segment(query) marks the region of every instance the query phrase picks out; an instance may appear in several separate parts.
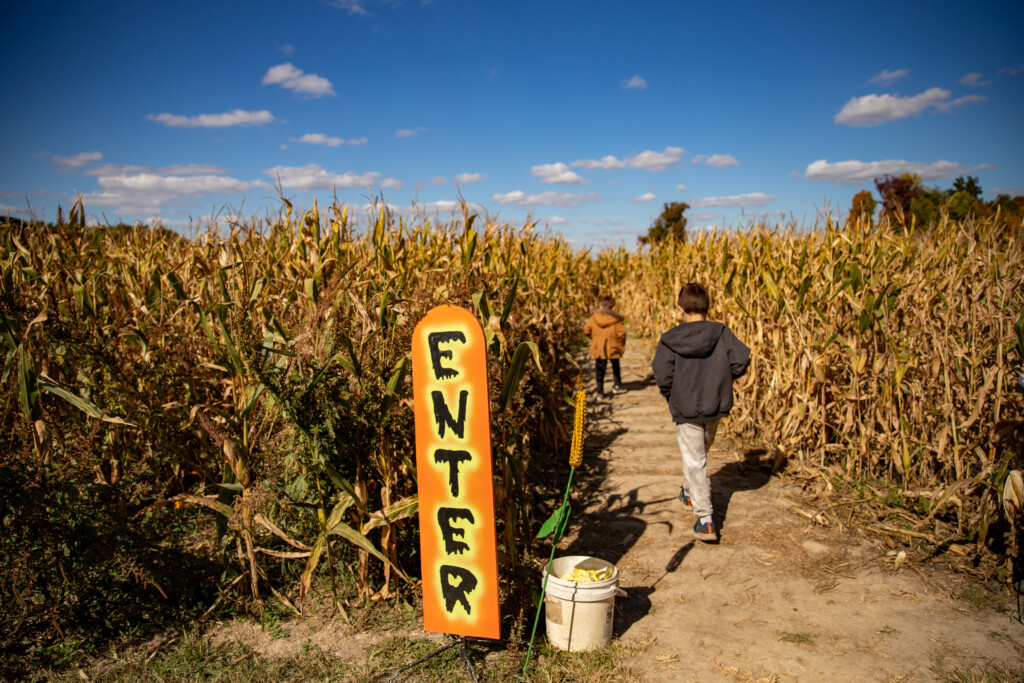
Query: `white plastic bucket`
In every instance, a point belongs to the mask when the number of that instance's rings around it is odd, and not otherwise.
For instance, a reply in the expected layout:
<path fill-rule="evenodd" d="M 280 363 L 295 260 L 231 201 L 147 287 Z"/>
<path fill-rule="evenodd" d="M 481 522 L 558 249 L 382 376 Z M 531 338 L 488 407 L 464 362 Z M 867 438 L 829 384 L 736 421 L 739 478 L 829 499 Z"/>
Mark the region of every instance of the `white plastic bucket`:
<path fill-rule="evenodd" d="M 545 600 L 545 609 L 547 637 L 553 647 L 572 652 L 601 648 L 609 644 L 612 636 L 615 594 L 625 595 L 618 587 L 619 571 L 613 564 L 597 558 L 582 556 L 566 556 L 554 560 L 551 565 L 551 573 L 547 577 Z M 611 578 L 593 582 L 573 582 L 558 578 L 570 573 L 577 567 L 583 569 L 612 569 Z"/>

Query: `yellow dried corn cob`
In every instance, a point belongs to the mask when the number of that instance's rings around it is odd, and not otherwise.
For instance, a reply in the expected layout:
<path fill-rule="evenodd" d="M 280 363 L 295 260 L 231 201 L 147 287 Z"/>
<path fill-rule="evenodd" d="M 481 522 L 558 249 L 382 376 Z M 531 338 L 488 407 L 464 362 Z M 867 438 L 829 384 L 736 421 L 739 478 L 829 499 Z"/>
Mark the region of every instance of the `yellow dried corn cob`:
<path fill-rule="evenodd" d="M 582 569 L 577 567 L 572 570 L 561 577 L 561 580 L 582 583 L 586 583 L 595 582 L 611 578 L 612 572 L 611 568 L 593 569 Z"/>
<path fill-rule="evenodd" d="M 582 463 L 583 430 L 586 408 L 586 395 L 583 389 L 581 376 L 577 376 L 577 390 L 575 398 L 575 406 L 574 421 L 569 462 L 571 468 L 575 469 Z"/>

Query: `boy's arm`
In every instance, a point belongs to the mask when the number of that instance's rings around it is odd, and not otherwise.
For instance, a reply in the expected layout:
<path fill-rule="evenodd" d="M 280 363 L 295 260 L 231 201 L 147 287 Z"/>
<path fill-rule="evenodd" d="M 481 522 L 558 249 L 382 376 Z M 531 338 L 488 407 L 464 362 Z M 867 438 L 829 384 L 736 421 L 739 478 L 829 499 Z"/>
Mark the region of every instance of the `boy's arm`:
<path fill-rule="evenodd" d="M 662 395 L 667 399 L 671 396 L 671 392 L 674 375 L 674 371 L 675 353 L 666 346 L 659 342 L 652 364 L 652 369 L 654 373 L 657 385 Z"/>
<path fill-rule="evenodd" d="M 591 321 L 592 320 L 588 319 L 585 324 L 583 330 L 585 335 L 590 337 L 592 333 L 592 326 Z"/>
<path fill-rule="evenodd" d="M 625 344 L 626 339 L 627 335 L 626 329 L 624 323 L 620 321 L 616 326 L 616 335 L 621 343 Z"/>
<path fill-rule="evenodd" d="M 743 376 L 746 372 L 750 363 L 750 349 L 742 342 L 738 339 L 732 331 L 726 328 L 724 336 L 728 358 L 733 379 L 737 379 Z"/>

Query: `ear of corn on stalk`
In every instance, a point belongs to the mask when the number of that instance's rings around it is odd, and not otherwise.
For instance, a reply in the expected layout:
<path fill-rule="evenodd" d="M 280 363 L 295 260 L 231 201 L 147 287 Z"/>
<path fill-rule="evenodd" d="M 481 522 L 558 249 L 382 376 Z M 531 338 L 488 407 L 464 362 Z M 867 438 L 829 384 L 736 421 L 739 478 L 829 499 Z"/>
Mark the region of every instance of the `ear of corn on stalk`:
<path fill-rule="evenodd" d="M 582 463 L 583 431 L 586 409 L 586 395 L 583 389 L 581 376 L 577 376 L 577 391 L 575 397 L 575 405 L 574 420 L 569 462 L 571 468 L 574 470 Z"/>

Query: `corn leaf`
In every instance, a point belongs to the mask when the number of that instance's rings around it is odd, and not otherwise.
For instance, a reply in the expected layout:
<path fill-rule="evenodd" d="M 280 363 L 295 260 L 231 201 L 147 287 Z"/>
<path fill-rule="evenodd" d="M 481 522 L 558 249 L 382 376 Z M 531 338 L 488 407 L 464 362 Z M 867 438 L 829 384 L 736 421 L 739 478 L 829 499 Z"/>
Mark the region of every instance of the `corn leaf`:
<path fill-rule="evenodd" d="M 527 370 L 527 365 L 532 354 L 535 362 L 540 370 L 539 350 L 535 342 L 521 342 L 515 351 L 506 373 L 497 404 L 498 412 L 505 410 Z"/>
<path fill-rule="evenodd" d="M 418 514 L 418 496 L 414 495 L 396 502 L 387 507 L 377 511 L 371 514 L 368 521 L 362 524 L 361 529 L 364 535 L 374 528 L 390 523 L 393 523 L 402 519 Z"/>
<path fill-rule="evenodd" d="M 408 581 L 408 577 L 402 570 L 397 567 L 385 556 L 364 536 L 341 520 L 327 532 L 330 535 L 338 535 L 345 539 L 358 548 L 364 550 L 380 560 L 390 567 L 404 579 Z"/>

